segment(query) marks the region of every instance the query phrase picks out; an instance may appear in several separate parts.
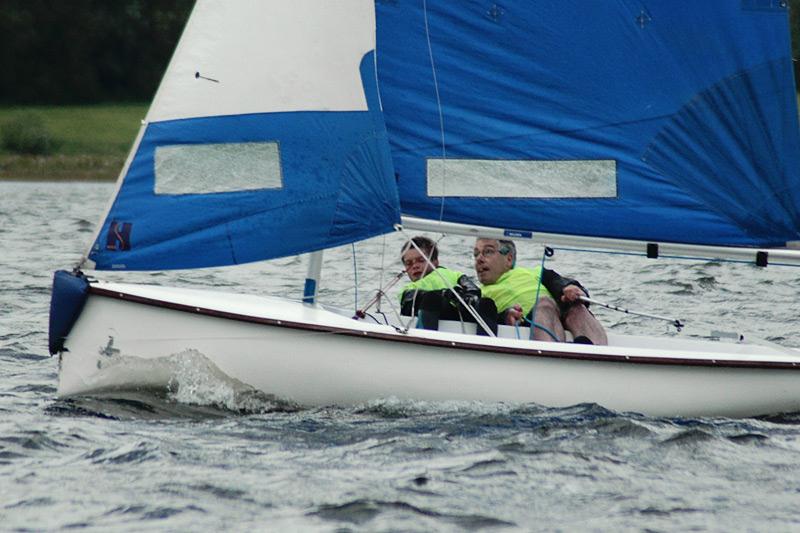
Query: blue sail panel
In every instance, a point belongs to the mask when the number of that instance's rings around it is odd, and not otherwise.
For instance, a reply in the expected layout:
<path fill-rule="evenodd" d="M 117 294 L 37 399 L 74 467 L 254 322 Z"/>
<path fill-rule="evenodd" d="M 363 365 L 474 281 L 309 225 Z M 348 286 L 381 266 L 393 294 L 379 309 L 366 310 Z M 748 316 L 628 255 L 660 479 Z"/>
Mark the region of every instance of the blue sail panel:
<path fill-rule="evenodd" d="M 791 62 L 787 6 L 782 2 L 644 0 L 499 2 L 430 0 L 422 3 L 384 2 L 377 3 L 379 81 L 403 213 L 417 217 L 470 224 L 601 237 L 730 246 L 781 246 L 800 239 L 800 132 Z"/>
<path fill-rule="evenodd" d="M 399 219 L 399 204 L 383 118 L 380 114 L 374 77 L 374 53 L 370 53 L 362 60 L 361 71 L 368 111 L 299 111 L 166 120 L 148 125 L 120 189 L 89 256 L 97 269 L 138 270 L 193 268 L 237 264 L 307 252 L 344 244 L 391 231 Z M 243 185 L 230 191 L 229 183 L 238 179 Z"/>

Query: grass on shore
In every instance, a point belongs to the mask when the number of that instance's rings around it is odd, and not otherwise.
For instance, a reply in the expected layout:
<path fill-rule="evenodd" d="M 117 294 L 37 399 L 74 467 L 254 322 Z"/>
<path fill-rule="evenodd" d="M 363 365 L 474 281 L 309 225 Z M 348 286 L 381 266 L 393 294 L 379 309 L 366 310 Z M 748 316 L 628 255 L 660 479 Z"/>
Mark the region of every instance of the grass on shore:
<path fill-rule="evenodd" d="M 46 156 L 22 155 L 0 150 L 0 179 L 27 180 L 57 180 L 90 181 L 113 180 L 117 178 L 147 110 L 148 104 L 114 104 L 108 105 L 0 107 L 0 125 L 20 114 L 31 112 L 41 116 L 48 130 L 56 141 L 57 148 L 53 154 Z"/>

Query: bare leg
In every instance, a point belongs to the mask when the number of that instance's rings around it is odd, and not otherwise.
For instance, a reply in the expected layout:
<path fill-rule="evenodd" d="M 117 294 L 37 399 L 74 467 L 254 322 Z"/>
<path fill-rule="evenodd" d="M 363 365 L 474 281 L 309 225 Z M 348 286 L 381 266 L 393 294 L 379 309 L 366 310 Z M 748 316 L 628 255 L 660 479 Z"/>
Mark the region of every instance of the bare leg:
<path fill-rule="evenodd" d="M 588 338 L 596 345 L 608 345 L 608 340 L 603 327 L 592 313 L 582 304 L 578 303 L 570 307 L 564 319 L 564 326 L 571 331 L 573 336 L 577 337 L 582 335 Z"/>
<path fill-rule="evenodd" d="M 538 324 L 546 328 L 557 336 L 559 341 L 563 341 L 565 338 L 564 330 L 560 320 L 560 312 L 556 302 L 551 298 L 547 297 L 543 297 L 538 300 L 536 307 L 536 315 L 534 321 Z M 551 335 L 539 327 L 535 328 L 533 337 L 535 340 L 548 341 L 554 341 Z"/>

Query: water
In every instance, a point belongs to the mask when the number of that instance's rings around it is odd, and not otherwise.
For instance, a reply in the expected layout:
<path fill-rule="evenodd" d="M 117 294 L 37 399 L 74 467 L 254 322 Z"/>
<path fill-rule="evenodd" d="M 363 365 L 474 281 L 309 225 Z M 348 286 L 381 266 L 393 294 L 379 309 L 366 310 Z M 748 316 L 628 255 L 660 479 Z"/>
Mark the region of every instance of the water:
<path fill-rule="evenodd" d="M 541 406 L 462 402 L 416 402 L 385 398 L 352 408 L 303 409 L 265 396 L 239 394 L 228 385 L 188 364 L 196 354 L 184 353 L 176 363 L 177 393 L 64 401 L 56 400 L 57 361 L 47 356 L 46 329 L 52 271 L 76 263 L 114 186 L 106 184 L 6 183 L 0 185 L 0 530 L 46 530 L 78 527 L 96 530 L 200 529 L 336 531 L 591 530 L 744 530 L 800 530 L 796 509 L 800 499 L 800 413 L 757 419 L 660 419 L 613 412 L 593 403 L 556 409 Z M 654 261 L 641 258 L 560 251 L 546 264 L 561 273 L 578 277 L 597 299 L 687 321 L 686 335 L 704 336 L 711 329 L 736 331 L 789 346 L 800 346 L 798 269 L 693 261 Z M 394 235 L 355 246 L 356 277 L 351 246 L 327 253 L 321 297 L 324 301 L 352 307 L 357 276 L 362 304 L 395 267 L 402 236 Z M 252 292 L 299 297 L 305 272 L 304 259 L 291 258 L 232 269 L 113 276 L 147 282 L 225 287 Z M 610 331 L 672 334 L 666 324 L 600 309 L 596 313 Z M 471 241 L 450 236 L 441 242 L 444 264 L 469 273 Z M 541 250 L 521 248 L 522 264 L 538 264 Z"/>

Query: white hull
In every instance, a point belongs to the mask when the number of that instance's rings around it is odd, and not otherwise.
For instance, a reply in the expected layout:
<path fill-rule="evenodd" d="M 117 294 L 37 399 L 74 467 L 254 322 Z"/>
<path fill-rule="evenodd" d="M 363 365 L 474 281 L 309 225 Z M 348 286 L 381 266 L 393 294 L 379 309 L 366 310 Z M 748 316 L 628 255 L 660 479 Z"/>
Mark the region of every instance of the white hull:
<path fill-rule="evenodd" d="M 59 395 L 63 397 L 116 390 L 134 390 L 146 387 L 168 388 L 175 368 L 164 362 L 177 353 L 198 352 L 207 358 L 213 372 L 249 387 L 304 405 L 349 405 L 387 397 L 429 400 L 481 400 L 566 406 L 590 401 L 618 411 L 632 411 L 654 416 L 747 416 L 800 410 L 800 352 L 768 346 L 680 339 L 610 336 L 611 346 L 600 347 L 416 330 L 403 332 L 389 326 L 354 320 L 320 307 L 272 298 L 182 289 L 95 282 L 81 315 L 66 340 L 60 362 Z"/>

